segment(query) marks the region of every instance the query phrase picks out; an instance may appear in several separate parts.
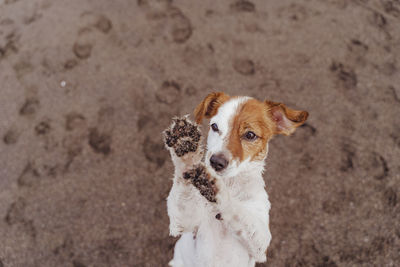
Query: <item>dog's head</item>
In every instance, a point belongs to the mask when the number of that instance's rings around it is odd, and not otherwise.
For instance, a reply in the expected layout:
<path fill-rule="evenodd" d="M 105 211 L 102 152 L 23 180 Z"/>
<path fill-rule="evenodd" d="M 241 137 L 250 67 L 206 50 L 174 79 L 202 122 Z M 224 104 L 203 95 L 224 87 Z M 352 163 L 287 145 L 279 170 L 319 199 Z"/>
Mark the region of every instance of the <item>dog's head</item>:
<path fill-rule="evenodd" d="M 270 101 L 266 101 L 262 102 L 250 97 L 231 97 L 221 92 L 209 94 L 196 108 L 194 112 L 196 122 L 201 123 L 204 117 L 210 119 L 209 124 L 210 128 L 207 141 L 207 151 L 205 160 L 207 165 L 211 166 L 218 175 L 228 177 L 232 177 L 243 171 L 250 170 L 264 161 L 268 151 L 268 142 L 274 135 L 279 134 L 289 135 L 294 132 L 296 128 L 304 123 L 308 116 L 308 112 L 290 109 L 283 104 Z"/>

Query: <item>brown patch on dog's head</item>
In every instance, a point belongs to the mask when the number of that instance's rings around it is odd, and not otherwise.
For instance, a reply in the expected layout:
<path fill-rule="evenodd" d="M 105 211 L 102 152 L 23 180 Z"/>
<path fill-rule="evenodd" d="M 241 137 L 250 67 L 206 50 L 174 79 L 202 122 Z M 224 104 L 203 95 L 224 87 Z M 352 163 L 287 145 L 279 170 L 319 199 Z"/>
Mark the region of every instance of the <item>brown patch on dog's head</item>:
<path fill-rule="evenodd" d="M 252 160 L 262 159 L 266 153 L 267 143 L 273 135 L 274 124 L 268 113 L 268 109 L 266 109 L 265 104 L 255 99 L 250 99 L 243 104 L 232 121 L 231 132 L 229 138 L 228 148 L 234 158 L 238 158 L 241 161 L 250 157 Z M 251 137 L 252 133 L 256 136 L 253 140 L 247 137 Z"/>
<path fill-rule="evenodd" d="M 201 123 L 204 117 L 209 118 L 213 117 L 217 112 L 218 108 L 230 98 L 229 96 L 222 92 L 215 92 L 208 95 L 207 95 L 205 99 L 198 105 L 194 111 L 195 120 L 197 124 Z"/>
<path fill-rule="evenodd" d="M 308 112 L 304 111 L 299 111 L 288 108 L 283 104 L 269 101 L 261 102 L 255 99 L 249 99 L 241 105 L 231 123 L 231 130 L 227 147 L 231 153 L 233 158 L 236 158 L 242 161 L 250 158 L 251 161 L 256 160 L 262 160 L 265 156 L 267 152 L 267 142 L 276 134 L 281 134 L 288 135 L 294 132 L 296 128 L 304 123 L 308 116 Z"/>

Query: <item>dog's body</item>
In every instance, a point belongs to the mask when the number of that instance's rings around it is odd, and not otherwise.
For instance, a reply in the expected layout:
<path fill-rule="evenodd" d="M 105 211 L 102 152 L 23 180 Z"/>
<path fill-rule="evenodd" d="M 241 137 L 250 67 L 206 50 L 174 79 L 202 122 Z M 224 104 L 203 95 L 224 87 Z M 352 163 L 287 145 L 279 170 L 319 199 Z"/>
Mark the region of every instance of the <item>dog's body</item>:
<path fill-rule="evenodd" d="M 222 93 L 214 93 L 207 96 L 195 111 L 196 122 L 200 123 L 203 117 L 210 118 L 210 130 L 207 141 L 207 150 L 204 164 L 202 163 L 203 151 L 200 145 L 200 134 L 197 125 L 193 124 L 186 118 L 176 119 L 170 129 L 165 132 L 166 143 L 171 155 L 175 168 L 173 183 L 167 202 L 170 225 L 170 235 L 175 236 L 182 235 L 176 244 L 174 257 L 170 265 L 176 267 L 192 267 L 255 266 L 256 262 L 266 262 L 266 251 L 271 239 L 269 228 L 269 213 L 270 205 L 263 178 L 264 163 L 268 150 L 268 141 L 277 133 L 289 134 L 306 120 L 308 113 L 289 109 L 284 105 L 267 101 L 263 102 L 247 97 L 230 97 Z"/>

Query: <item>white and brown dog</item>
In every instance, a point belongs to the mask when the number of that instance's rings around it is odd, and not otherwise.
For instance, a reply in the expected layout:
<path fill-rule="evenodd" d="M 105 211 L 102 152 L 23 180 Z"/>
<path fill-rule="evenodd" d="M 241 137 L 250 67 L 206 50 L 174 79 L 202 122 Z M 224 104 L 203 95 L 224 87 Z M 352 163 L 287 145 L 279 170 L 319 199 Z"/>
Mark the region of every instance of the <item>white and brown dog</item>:
<path fill-rule="evenodd" d="M 175 246 L 174 257 L 170 265 L 176 267 L 196 267 L 255 266 L 256 262 L 266 262 L 266 251 L 271 239 L 269 227 L 269 215 L 270 205 L 263 178 L 264 163 L 268 150 L 268 141 L 276 134 L 289 135 L 309 117 L 307 112 L 290 109 L 283 104 L 269 101 L 262 102 L 250 97 L 231 97 L 223 93 L 210 93 L 197 107 L 194 112 L 196 124 L 189 121 L 187 117 L 175 118 L 170 128 L 164 131 L 164 139 L 175 167 L 173 185 L 167 200 L 168 213 L 170 220 L 170 235 L 181 236 Z M 198 125 L 204 117 L 210 119 L 210 128 L 207 140 L 207 148 L 203 164 L 203 150 L 200 144 L 201 136 Z"/>

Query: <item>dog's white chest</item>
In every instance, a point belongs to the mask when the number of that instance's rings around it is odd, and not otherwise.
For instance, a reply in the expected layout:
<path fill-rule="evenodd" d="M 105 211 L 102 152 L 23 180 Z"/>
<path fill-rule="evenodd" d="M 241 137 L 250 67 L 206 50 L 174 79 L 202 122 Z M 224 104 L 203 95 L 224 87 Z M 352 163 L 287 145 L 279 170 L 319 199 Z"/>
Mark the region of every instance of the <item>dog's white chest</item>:
<path fill-rule="evenodd" d="M 177 244 L 175 249 L 184 252 L 186 261 L 183 266 L 204 267 L 221 267 L 226 266 L 239 267 L 254 266 L 254 260 L 250 259 L 248 251 L 235 236 L 229 233 L 220 222 L 214 218 L 214 220 L 202 224 L 195 235 L 188 233 L 183 234 Z"/>

